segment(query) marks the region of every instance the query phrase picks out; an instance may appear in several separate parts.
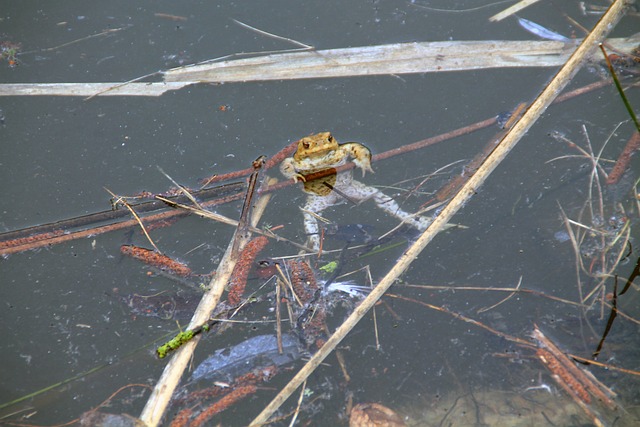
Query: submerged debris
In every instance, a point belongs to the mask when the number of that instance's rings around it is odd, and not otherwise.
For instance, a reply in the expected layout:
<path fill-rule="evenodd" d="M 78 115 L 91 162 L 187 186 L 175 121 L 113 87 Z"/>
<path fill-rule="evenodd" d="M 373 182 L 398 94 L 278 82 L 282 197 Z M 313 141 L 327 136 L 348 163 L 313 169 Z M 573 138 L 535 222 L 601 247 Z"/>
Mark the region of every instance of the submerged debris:
<path fill-rule="evenodd" d="M 90 411 L 83 414 L 80 418 L 80 426 L 87 427 L 143 427 L 147 424 L 138 419 L 126 414 L 112 414 L 95 411 Z"/>
<path fill-rule="evenodd" d="M 405 427 L 406 425 L 404 421 L 399 415 L 389 408 L 377 403 L 363 403 L 355 406 L 351 411 L 349 423 L 349 427 Z"/>
<path fill-rule="evenodd" d="M 571 41 L 571 39 L 553 31 L 546 28 L 532 21 L 522 18 L 518 18 L 519 25 L 529 32 L 539 37 L 544 39 L 565 42 Z"/>
<path fill-rule="evenodd" d="M 9 67 L 14 68 L 19 64 L 17 57 L 21 49 L 21 44 L 8 41 L 0 42 L 0 61 L 4 59 L 8 62 Z"/>
<path fill-rule="evenodd" d="M 636 151 L 640 150 L 640 132 L 635 131 L 626 144 L 622 152 L 618 158 L 613 168 L 606 179 L 606 183 L 610 185 L 618 183 L 618 182 L 627 170 L 629 166 L 632 156 Z"/>
<path fill-rule="evenodd" d="M 148 295 L 132 294 L 118 297 L 123 302 L 130 308 L 133 315 L 156 317 L 165 320 L 189 320 L 192 316 L 202 296 L 201 294 L 194 292 L 180 292 L 176 293 L 168 292 L 163 292 L 153 295 Z"/>
<path fill-rule="evenodd" d="M 287 334 L 282 334 L 282 340 L 283 354 L 279 353 L 276 335 L 262 335 L 250 338 L 233 347 L 218 350 L 206 359 L 196 368 L 191 377 L 191 381 L 207 380 L 216 381 L 231 381 L 254 369 L 273 365 L 281 366 L 296 360 L 301 356 L 299 349 L 299 342 L 294 336 Z"/>

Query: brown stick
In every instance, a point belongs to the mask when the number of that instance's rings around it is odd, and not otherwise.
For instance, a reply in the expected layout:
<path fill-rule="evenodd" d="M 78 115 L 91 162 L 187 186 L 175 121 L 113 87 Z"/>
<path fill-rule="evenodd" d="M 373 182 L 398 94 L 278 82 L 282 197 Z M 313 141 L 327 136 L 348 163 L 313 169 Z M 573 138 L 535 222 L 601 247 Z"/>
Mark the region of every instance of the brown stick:
<path fill-rule="evenodd" d="M 393 294 L 387 294 L 387 296 L 398 299 L 418 304 L 437 311 L 448 314 L 458 319 L 486 330 L 497 336 L 498 336 L 506 340 L 520 345 L 526 347 L 532 347 L 532 343 L 496 330 L 480 322 L 458 313 L 453 312 L 443 307 L 437 306 L 411 298 Z"/>
<path fill-rule="evenodd" d="M 66 234 L 60 230 L 50 230 L 46 233 L 39 233 L 31 236 L 0 242 L 0 255 L 7 255 L 41 247 L 56 244 L 131 227 L 137 225 L 137 221 L 131 220 L 119 223 Z M 458 129 L 378 154 L 373 156 L 373 160 L 377 161 L 400 155 L 488 127 L 496 123 L 496 118 L 490 118 Z M 610 81 L 602 80 L 566 93 L 555 99 L 554 103 L 562 102 L 601 88 L 610 84 Z M 268 160 L 265 165 L 267 169 L 274 166 L 295 151 L 296 142 L 293 142 Z M 253 172 L 253 167 L 217 176 L 205 180 L 207 184 L 211 182 L 224 181 L 246 176 Z M 151 215 L 143 218 L 143 222 L 159 221 L 164 219 L 184 216 L 188 214 L 181 211 L 171 211 L 159 214 Z M 242 194 L 238 194 L 203 203 L 202 206 L 213 206 L 238 200 L 242 198 Z M 276 191 L 292 185 L 293 181 L 289 180 L 268 187 L 265 191 Z M 339 171 L 354 167 L 352 163 L 339 167 Z"/>
<path fill-rule="evenodd" d="M 204 179 L 199 182 L 204 185 L 208 185 L 215 182 L 225 181 L 231 179 L 235 179 L 249 175 L 254 171 L 253 167 L 220 175 L 215 175 Z M 264 168 L 268 170 L 281 162 L 286 158 L 292 155 L 296 151 L 297 145 L 297 141 L 294 141 L 282 149 L 277 153 L 266 161 Z"/>
<path fill-rule="evenodd" d="M 606 182 L 609 185 L 616 184 L 621 178 L 628 168 L 631 158 L 635 151 L 640 150 L 640 132 L 635 131 L 626 144 L 622 152 L 618 158 L 612 170 L 607 177 Z"/>
<path fill-rule="evenodd" d="M 532 336 L 538 342 L 541 349 L 545 351 L 545 357 L 547 357 L 546 353 L 550 353 L 560 366 L 556 367 L 554 361 L 550 362 L 550 368 L 557 368 L 552 370 L 553 374 L 558 375 L 559 378 L 567 384 L 584 403 L 590 404 L 590 396 L 594 396 L 611 409 L 618 407 L 608 394 L 609 390 L 604 390 L 594 382 L 551 341 L 535 326 Z M 585 397 L 586 391 L 588 393 Z"/>
<path fill-rule="evenodd" d="M 494 125 L 497 121 L 497 117 L 492 117 L 451 131 L 380 153 L 373 155 L 372 160 L 378 161 L 410 152 L 483 129 Z M 553 103 L 554 104 L 566 101 L 609 85 L 612 83 L 607 80 L 601 80 L 566 93 L 556 98 Z M 297 141 L 294 141 L 268 160 L 265 166 L 266 169 L 269 169 L 294 153 L 297 146 Z M 215 176 L 202 180 L 203 183 L 219 182 L 242 177 L 247 176 L 254 170 L 251 168 L 245 169 Z M 336 169 L 340 171 L 355 167 L 353 164 L 348 164 Z M 313 175 L 312 177 L 317 178 L 323 177 Z"/>
<path fill-rule="evenodd" d="M 41 247 L 53 245 L 82 238 L 90 237 L 109 232 L 133 227 L 139 225 L 135 219 L 125 221 L 100 227 L 96 227 L 66 234 L 62 231 L 41 234 L 28 237 L 3 242 L 0 246 L 0 255 L 7 255 Z M 190 213 L 180 210 L 173 210 L 165 212 L 146 216 L 142 218 L 143 224 L 179 217 L 186 216 Z M 214 206 L 232 201 L 240 200 L 244 195 L 240 193 L 202 203 L 203 206 Z"/>
<path fill-rule="evenodd" d="M 521 103 L 516 108 L 505 125 L 505 129 L 490 139 L 483 149 L 469 162 L 465 166 L 462 174 L 458 174 L 452 178 L 449 182 L 436 193 L 435 199 L 440 202 L 447 200 L 458 191 L 467 180 L 471 177 L 509 131 L 515 122 L 521 115 L 526 106 L 526 103 Z M 423 206 L 429 203 L 424 203 Z"/>
<path fill-rule="evenodd" d="M 201 426 L 208 421 L 215 415 L 223 411 L 243 399 L 255 393 L 257 389 L 256 385 L 248 385 L 239 387 L 233 390 L 228 394 L 210 406 L 201 413 L 191 422 L 190 426 L 197 427 Z"/>
<path fill-rule="evenodd" d="M 5 241 L 13 240 L 23 238 L 27 238 L 49 232 L 65 232 L 110 221 L 121 221 L 130 218 L 130 212 L 124 209 L 109 210 L 85 215 L 73 218 L 62 220 L 56 222 L 34 226 L 12 231 L 0 233 L 0 247 L 6 247 Z M 211 188 L 208 188 L 192 192 L 192 195 L 201 200 L 213 200 L 215 197 L 219 199 L 234 194 L 238 194 L 244 190 L 244 183 L 240 182 L 235 182 Z M 166 203 L 155 200 L 132 204 L 131 205 L 138 214 L 150 214 L 152 212 L 166 209 Z M 174 195 L 164 194 L 167 198 L 176 203 L 186 203 L 189 199 L 184 195 Z M 155 195 L 149 193 L 147 197 L 152 197 Z"/>

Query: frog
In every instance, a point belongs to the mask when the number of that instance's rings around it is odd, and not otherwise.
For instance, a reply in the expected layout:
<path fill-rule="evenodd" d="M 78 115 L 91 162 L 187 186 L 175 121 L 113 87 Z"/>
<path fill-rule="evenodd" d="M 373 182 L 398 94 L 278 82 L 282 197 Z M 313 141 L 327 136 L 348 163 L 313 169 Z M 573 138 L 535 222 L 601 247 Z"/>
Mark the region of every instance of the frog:
<path fill-rule="evenodd" d="M 357 142 L 339 143 L 330 132 L 322 132 L 301 138 L 297 143 L 297 149 L 293 156 L 283 160 L 280 166 L 280 171 L 284 176 L 297 182 L 303 181 L 303 191 L 308 194 L 302 211 L 305 232 L 308 237 L 307 244 L 316 252 L 320 247 L 320 239 L 318 217 L 323 210 L 349 200 L 359 203 L 372 198 L 378 208 L 420 231 L 424 231 L 432 223 L 429 218 L 416 215 L 403 211 L 395 200 L 378 189 L 367 185 L 353 178 L 353 171 L 350 169 L 338 171 L 339 167 L 344 165 L 350 160 L 360 169 L 364 178 L 367 172 L 374 173 L 371 163 L 372 155 L 368 147 Z"/>
<path fill-rule="evenodd" d="M 326 196 L 332 191 L 331 187 L 335 185 L 337 174 L 336 168 L 345 164 L 349 158 L 353 159 L 354 164 L 362 170 L 363 178 L 367 171 L 374 173 L 371 164 L 371 153 L 369 149 L 361 144 L 353 142 L 339 144 L 330 132 L 323 132 L 302 138 L 297 142 L 297 149 L 293 156 L 284 160 L 281 164 L 281 171 L 285 176 L 304 183 L 304 192 Z M 307 180 L 307 176 L 311 175 L 323 171 L 321 179 L 313 179 Z"/>

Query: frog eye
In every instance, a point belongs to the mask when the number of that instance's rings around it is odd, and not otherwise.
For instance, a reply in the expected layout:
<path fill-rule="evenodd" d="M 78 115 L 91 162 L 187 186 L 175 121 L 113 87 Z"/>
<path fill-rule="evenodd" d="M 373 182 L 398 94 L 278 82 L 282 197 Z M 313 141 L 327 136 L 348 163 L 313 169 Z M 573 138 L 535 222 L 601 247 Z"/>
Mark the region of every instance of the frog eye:
<path fill-rule="evenodd" d="M 328 141 L 331 142 L 335 141 L 334 140 L 333 136 L 331 135 L 328 136 Z"/>
<path fill-rule="evenodd" d="M 311 148 L 310 147 L 310 143 L 307 141 L 303 141 L 302 144 L 305 149 Z"/>

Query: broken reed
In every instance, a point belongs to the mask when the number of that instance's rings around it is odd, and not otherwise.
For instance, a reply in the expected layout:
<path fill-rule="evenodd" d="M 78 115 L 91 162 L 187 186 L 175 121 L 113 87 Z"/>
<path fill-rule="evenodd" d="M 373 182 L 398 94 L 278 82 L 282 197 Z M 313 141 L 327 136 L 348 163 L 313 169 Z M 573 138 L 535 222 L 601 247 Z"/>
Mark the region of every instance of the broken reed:
<path fill-rule="evenodd" d="M 582 383 L 574 377 L 571 374 L 567 368 L 565 363 L 563 363 L 550 352 L 544 348 L 540 348 L 536 351 L 536 355 L 552 374 L 552 376 L 558 385 L 559 385 L 570 395 L 586 404 L 591 404 L 591 396 Z"/>
<path fill-rule="evenodd" d="M 306 304 L 314 295 L 318 288 L 317 282 L 313 271 L 309 265 L 303 260 L 292 260 L 287 263 L 291 273 L 291 284 L 296 295 L 303 304 Z"/>
<path fill-rule="evenodd" d="M 555 381 L 581 406 L 590 404 L 592 395 L 602 402 L 610 409 L 615 409 L 618 405 L 611 399 L 616 395 L 601 385 L 589 374 L 581 369 L 572 361 L 552 342 L 535 326 L 532 336 L 538 343 L 538 348 L 536 355 L 550 371 Z"/>
<path fill-rule="evenodd" d="M 193 391 L 179 401 L 182 406 L 187 405 L 187 407 L 179 412 L 174 418 L 169 427 L 178 427 L 199 425 L 207 421 L 217 414 L 225 410 L 240 400 L 254 393 L 257 389 L 257 384 L 268 381 L 278 373 L 278 368 L 274 365 L 263 368 L 257 368 L 235 379 L 232 384 L 219 383 L 207 388 Z M 194 407 L 204 407 L 204 402 L 208 399 L 216 398 L 222 396 L 222 398 L 210 405 L 194 418 Z M 193 421 L 189 420 L 193 417 Z"/>
<path fill-rule="evenodd" d="M 121 253 L 134 258 L 146 264 L 182 277 L 187 277 L 192 274 L 192 270 L 185 264 L 175 260 L 165 255 L 159 253 L 153 250 L 131 245 L 122 245 L 120 249 Z"/>
<path fill-rule="evenodd" d="M 213 416 L 221 412 L 240 401 L 253 394 L 257 391 L 257 386 L 253 385 L 249 385 L 243 386 L 234 389 L 229 393 L 200 413 L 189 425 L 191 427 L 200 427 L 210 420 Z"/>
<path fill-rule="evenodd" d="M 24 246 L 25 247 L 29 247 L 37 245 L 40 242 L 46 242 L 58 237 L 65 235 L 64 230 L 54 230 L 54 231 L 35 234 L 29 236 L 12 239 L 8 240 L 0 241 L 0 253 L 3 253 L 3 250 L 6 249 Z"/>
<path fill-rule="evenodd" d="M 268 243 L 268 238 L 264 236 L 260 236 L 251 240 L 243 249 L 240 254 L 238 261 L 235 266 L 228 287 L 228 301 L 231 306 L 238 306 L 242 299 L 250 271 L 258 254 L 265 248 Z"/>
<path fill-rule="evenodd" d="M 606 183 L 609 185 L 617 184 L 628 168 L 632 157 L 635 151 L 640 150 L 640 132 L 635 131 L 627 142 L 622 152 L 618 158 L 611 171 L 606 178 Z"/>

